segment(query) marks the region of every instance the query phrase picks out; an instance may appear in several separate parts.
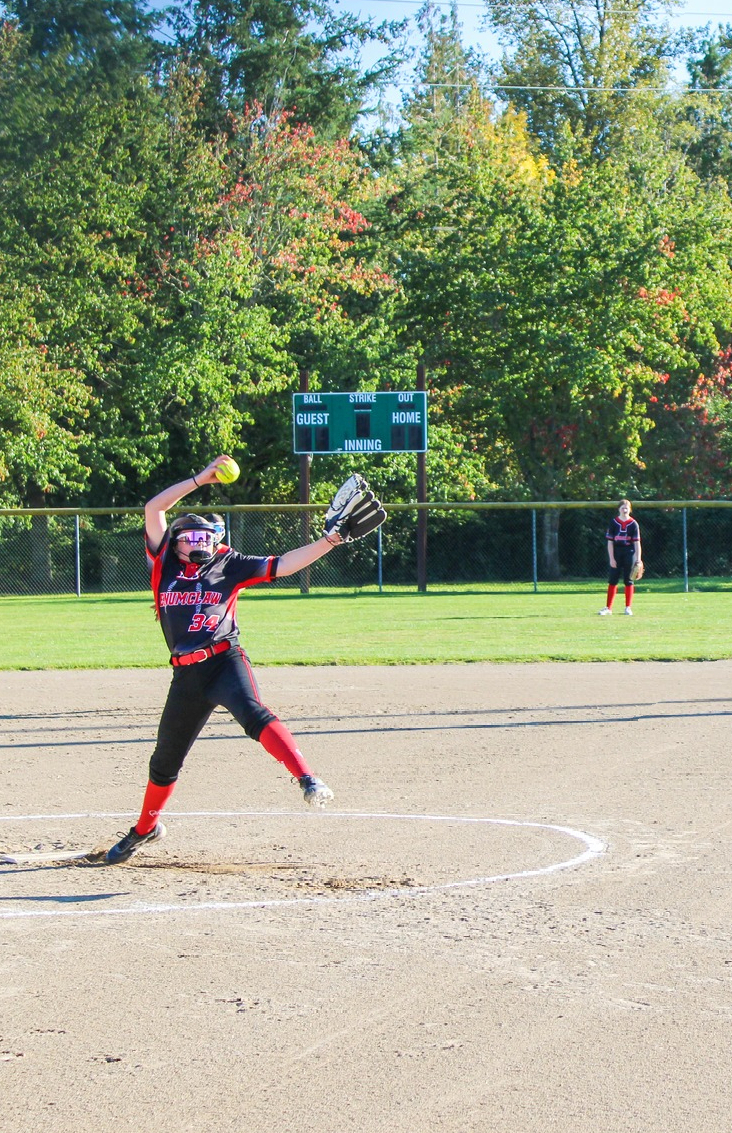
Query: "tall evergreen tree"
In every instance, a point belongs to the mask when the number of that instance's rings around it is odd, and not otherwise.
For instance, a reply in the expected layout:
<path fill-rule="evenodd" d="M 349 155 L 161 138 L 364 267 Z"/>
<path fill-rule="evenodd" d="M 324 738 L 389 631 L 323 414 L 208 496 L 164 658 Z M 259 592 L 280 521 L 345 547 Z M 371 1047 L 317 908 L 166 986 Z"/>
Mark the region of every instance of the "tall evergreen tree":
<path fill-rule="evenodd" d="M 266 116 L 286 109 L 330 138 L 347 136 L 361 114 L 371 108 L 373 98 L 393 74 L 401 61 L 394 42 L 402 25 L 394 22 L 376 23 L 347 14 L 337 15 L 330 0 L 188 0 L 171 9 L 172 21 L 177 33 L 177 45 L 206 76 L 203 111 L 209 130 L 225 129 L 227 112 L 244 113 L 248 104 L 261 103 Z M 385 51 L 381 60 L 369 67 L 362 67 L 360 52 L 366 44 L 380 43 Z"/>
<path fill-rule="evenodd" d="M 62 51 L 66 60 L 93 73 L 96 81 L 113 82 L 125 76 L 135 76 L 145 70 L 158 48 L 151 35 L 162 18 L 161 14 L 149 12 L 146 0 L 5 0 L 0 6 L 0 14 L 16 22 L 23 35 L 25 47 L 29 57 L 45 58 Z"/>
<path fill-rule="evenodd" d="M 702 178 L 722 177 L 732 190 L 732 24 L 718 29 L 716 34 L 705 37 L 699 45 L 698 52 L 687 63 L 690 79 L 690 91 L 695 96 L 687 100 L 687 117 L 695 127 L 695 134 L 688 147 L 689 159 Z"/>

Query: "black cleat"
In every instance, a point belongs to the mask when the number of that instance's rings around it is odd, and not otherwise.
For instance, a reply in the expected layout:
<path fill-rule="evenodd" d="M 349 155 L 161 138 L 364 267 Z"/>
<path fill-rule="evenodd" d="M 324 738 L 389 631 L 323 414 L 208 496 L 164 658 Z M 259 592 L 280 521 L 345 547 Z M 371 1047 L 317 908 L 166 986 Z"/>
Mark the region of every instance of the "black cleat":
<path fill-rule="evenodd" d="M 107 864 L 116 865 L 126 862 L 145 845 L 161 840 L 165 837 L 167 832 L 165 826 L 159 821 L 153 830 L 146 834 L 138 834 L 134 825 L 126 835 L 106 853 L 105 860 Z"/>

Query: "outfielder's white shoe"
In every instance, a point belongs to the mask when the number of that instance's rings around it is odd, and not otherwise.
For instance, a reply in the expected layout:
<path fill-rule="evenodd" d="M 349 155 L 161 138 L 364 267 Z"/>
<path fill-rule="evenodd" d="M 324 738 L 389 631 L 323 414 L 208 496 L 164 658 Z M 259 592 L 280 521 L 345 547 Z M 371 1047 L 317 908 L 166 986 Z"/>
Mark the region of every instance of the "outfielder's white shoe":
<path fill-rule="evenodd" d="M 612 611 L 609 607 L 605 607 L 598 612 L 599 616 L 603 616 L 612 615 Z"/>
<path fill-rule="evenodd" d="M 322 808 L 335 797 L 333 793 L 322 780 L 311 775 L 304 775 L 298 781 L 300 786 L 303 791 L 305 802 L 314 807 Z"/>
<path fill-rule="evenodd" d="M 628 616 L 633 616 L 633 612 L 631 608 L 630 607 L 626 607 L 624 611 L 624 614 Z"/>

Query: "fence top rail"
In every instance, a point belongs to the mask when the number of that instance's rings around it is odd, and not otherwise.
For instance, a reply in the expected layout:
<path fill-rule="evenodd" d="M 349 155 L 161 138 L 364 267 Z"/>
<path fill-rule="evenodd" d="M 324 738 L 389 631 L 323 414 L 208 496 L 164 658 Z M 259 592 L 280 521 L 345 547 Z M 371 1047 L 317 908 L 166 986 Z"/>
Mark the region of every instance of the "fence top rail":
<path fill-rule="evenodd" d="M 592 509 L 617 510 L 617 500 L 608 500 L 583 501 L 516 501 L 510 502 L 498 501 L 462 502 L 458 501 L 446 502 L 406 503 L 385 504 L 386 511 L 447 510 L 534 510 L 540 511 L 557 510 L 588 510 Z M 657 501 L 637 501 L 633 503 L 633 512 L 649 509 L 664 510 L 675 510 L 689 508 L 732 508 L 732 500 L 661 500 Z"/>
<path fill-rule="evenodd" d="M 420 510 L 424 509 L 477 510 L 588 510 L 592 509 L 617 510 L 618 500 L 575 501 L 519 501 L 441 502 L 384 504 L 387 510 Z M 633 512 L 649 509 L 666 510 L 689 508 L 732 508 L 732 500 L 671 500 L 643 501 L 635 500 L 633 504 Z"/>
<path fill-rule="evenodd" d="M 617 507 L 617 500 L 596 500 L 592 501 L 435 501 L 385 504 L 386 511 L 466 510 L 470 511 L 491 510 L 566 510 L 613 509 Z M 0 508 L 0 517 L 56 516 L 61 517 L 105 516 L 138 514 L 144 516 L 144 506 L 123 507 L 35 508 Z M 281 512 L 322 512 L 327 508 L 327 503 L 309 503 L 223 504 L 216 502 L 198 508 L 207 512 L 214 510 L 222 514 Z M 678 500 L 634 501 L 634 512 L 642 510 L 732 508 L 732 500 Z M 172 513 L 185 513 L 191 510 L 177 506 L 168 510 Z"/>

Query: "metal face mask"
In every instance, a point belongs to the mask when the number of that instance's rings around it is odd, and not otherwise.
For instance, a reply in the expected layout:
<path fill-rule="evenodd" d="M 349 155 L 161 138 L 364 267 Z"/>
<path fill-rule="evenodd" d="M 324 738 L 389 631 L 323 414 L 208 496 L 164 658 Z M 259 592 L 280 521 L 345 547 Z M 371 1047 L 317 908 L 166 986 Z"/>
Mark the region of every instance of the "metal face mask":
<path fill-rule="evenodd" d="M 214 535 L 212 531 L 202 530 L 184 530 L 177 534 L 176 541 L 177 546 L 183 544 L 181 548 L 187 555 L 188 561 L 198 565 L 206 565 L 214 556 Z"/>

